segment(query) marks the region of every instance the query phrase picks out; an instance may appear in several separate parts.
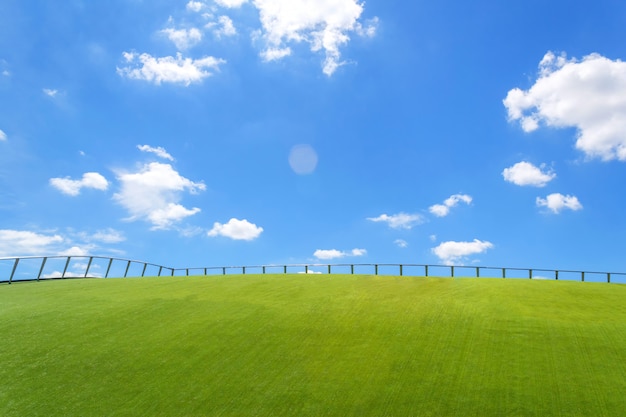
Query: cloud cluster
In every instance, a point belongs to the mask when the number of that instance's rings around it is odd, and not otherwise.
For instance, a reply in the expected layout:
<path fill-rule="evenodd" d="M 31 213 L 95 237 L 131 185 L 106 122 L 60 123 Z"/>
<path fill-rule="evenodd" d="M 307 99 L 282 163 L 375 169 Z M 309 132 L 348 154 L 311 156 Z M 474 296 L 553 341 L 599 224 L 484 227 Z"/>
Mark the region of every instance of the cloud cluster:
<path fill-rule="evenodd" d="M 89 188 L 103 191 L 108 189 L 109 184 L 105 177 L 96 172 L 86 172 L 80 180 L 73 180 L 69 177 L 61 178 L 51 178 L 49 181 L 50 185 L 57 189 L 61 192 L 68 195 L 73 196 L 78 196 L 83 188 Z"/>
<path fill-rule="evenodd" d="M 456 263 L 468 256 L 482 253 L 494 247 L 494 246 L 491 242 L 475 239 L 472 241 L 451 241 L 443 242 L 436 247 L 432 249 L 432 252 L 443 262 L 447 265 L 451 265 Z"/>
<path fill-rule="evenodd" d="M 200 182 L 194 182 L 180 175 L 170 164 L 151 162 L 142 166 L 137 172 L 127 172 L 119 173 L 117 177 L 120 184 L 120 191 L 114 194 L 113 198 L 131 214 L 129 220 L 141 219 L 151 223 L 153 229 L 167 229 L 180 220 L 200 212 L 199 208 L 186 208 L 179 203 L 182 193 L 187 191 L 193 194 L 206 189 L 205 185 Z"/>
<path fill-rule="evenodd" d="M 590 157 L 598 157 L 604 160 L 618 159 L 626 162 L 626 64 L 620 60 L 612 60 L 597 54 L 587 55 L 581 60 L 567 58 L 565 54 L 557 56 L 552 52 L 548 52 L 539 63 L 539 75 L 533 86 L 525 91 L 519 88 L 510 90 L 503 102 L 507 109 L 509 120 L 519 121 L 524 131 L 531 132 L 543 125 L 558 128 L 573 127 L 578 130 L 576 147 Z"/>
<path fill-rule="evenodd" d="M 5 132 L 1 130 L 0 131 L 0 141 L 5 141 L 7 140 L 7 136 Z"/>
<path fill-rule="evenodd" d="M 446 199 L 443 204 L 438 204 L 432 205 L 429 209 L 430 213 L 438 217 L 444 217 L 448 215 L 450 211 L 450 209 L 456 206 L 461 202 L 469 205 L 472 201 L 472 197 L 468 195 L 464 194 L 455 194 Z"/>
<path fill-rule="evenodd" d="M 329 76 L 333 74 L 339 66 L 346 64 L 341 59 L 340 48 L 349 42 L 351 32 L 372 37 L 375 32 L 376 21 L 369 22 L 365 29 L 359 20 L 363 11 L 363 5 L 354 0 L 253 0 L 254 6 L 258 9 L 262 27 L 260 38 L 264 41 L 265 47 L 261 52 L 261 56 L 264 60 L 269 61 L 280 59 L 291 54 L 292 50 L 289 44 L 303 42 L 308 43 L 312 52 L 324 51 L 325 57 L 322 67 L 323 73 Z"/>
<path fill-rule="evenodd" d="M 193 83 L 197 83 L 219 71 L 219 67 L 227 61 L 210 56 L 207 56 L 199 59 L 183 58 L 182 53 L 177 53 L 176 56 L 154 57 L 146 53 L 138 54 L 134 52 L 124 52 L 123 55 L 128 66 L 117 68 L 118 74 L 127 78 L 147 81 L 159 85 L 164 82 L 169 83 L 181 84 L 188 86 Z"/>
<path fill-rule="evenodd" d="M 185 29 L 178 29 L 168 28 L 162 30 L 161 33 L 165 34 L 168 38 L 168 39 L 174 43 L 178 50 L 183 51 L 199 43 L 202 39 L 202 33 L 199 29 L 195 28 Z"/>
<path fill-rule="evenodd" d="M 349 251 L 340 251 L 335 249 L 325 250 L 319 249 L 314 252 L 313 256 L 320 260 L 327 260 L 338 259 L 346 257 L 360 257 L 366 255 L 367 251 L 364 249 L 360 249 L 356 248 Z"/>
<path fill-rule="evenodd" d="M 235 240 L 241 240 L 250 241 L 259 237 L 263 231 L 263 228 L 251 223 L 247 219 L 239 220 L 235 218 L 231 218 L 225 225 L 215 221 L 213 228 L 207 233 L 209 237 L 223 236 Z"/>

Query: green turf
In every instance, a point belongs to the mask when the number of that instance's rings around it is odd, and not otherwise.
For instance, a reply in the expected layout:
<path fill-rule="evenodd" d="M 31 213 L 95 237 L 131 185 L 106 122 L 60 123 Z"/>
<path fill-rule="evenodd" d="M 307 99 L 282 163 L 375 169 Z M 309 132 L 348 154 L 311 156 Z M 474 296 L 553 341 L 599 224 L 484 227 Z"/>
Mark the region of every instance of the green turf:
<path fill-rule="evenodd" d="M 626 285 L 557 281 L 306 275 L 245 276 L 67 280 L 0 285 L 0 416 L 500 416 L 619 416 L 626 410 Z"/>

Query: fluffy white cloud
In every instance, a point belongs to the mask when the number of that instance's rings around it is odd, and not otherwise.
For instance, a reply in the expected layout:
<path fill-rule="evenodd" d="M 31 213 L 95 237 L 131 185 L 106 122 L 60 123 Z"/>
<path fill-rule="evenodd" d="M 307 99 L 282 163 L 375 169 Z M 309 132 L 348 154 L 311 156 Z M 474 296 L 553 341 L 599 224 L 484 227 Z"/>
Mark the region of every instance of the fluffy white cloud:
<path fill-rule="evenodd" d="M 546 172 L 542 171 L 541 169 L 526 161 L 523 161 L 503 170 L 502 174 L 505 180 L 514 184 L 521 186 L 527 186 L 544 187 L 547 183 L 556 178 L 556 174 L 550 171 Z"/>
<path fill-rule="evenodd" d="M 5 141 L 7 140 L 7 136 L 5 132 L 1 130 L 0 131 L 0 141 Z"/>
<path fill-rule="evenodd" d="M 223 36 L 233 36 L 237 34 L 237 31 L 231 18 L 227 16 L 219 16 L 216 22 L 212 22 L 206 25 L 207 28 L 214 28 L 213 32 L 215 36 L 219 38 Z"/>
<path fill-rule="evenodd" d="M 468 256 L 482 253 L 489 249 L 493 248 L 493 244 L 491 242 L 475 239 L 470 242 L 463 242 L 451 241 L 443 242 L 431 250 L 440 260 L 446 264 L 453 264 Z"/>
<path fill-rule="evenodd" d="M 161 31 L 161 33 L 165 34 L 175 45 L 179 50 L 185 50 L 199 43 L 202 39 L 202 34 L 199 29 L 195 28 L 187 29 L 178 29 L 168 28 Z"/>
<path fill-rule="evenodd" d="M 5 257 L 14 256 L 45 255 L 49 255 L 57 252 L 57 246 L 64 241 L 63 237 L 57 234 L 49 235 L 28 231 L 10 230 L 4 229 L 0 231 L 0 255 Z"/>
<path fill-rule="evenodd" d="M 620 60 L 612 60 L 597 54 L 586 55 L 582 60 L 568 59 L 565 55 L 557 56 L 549 51 L 540 62 L 538 78 L 532 87 L 526 91 L 516 88 L 509 91 L 503 102 L 508 111 L 508 116 L 511 121 L 519 120 L 524 131 L 530 132 L 539 128 L 542 123 L 550 127 L 575 127 L 578 131 L 576 147 L 590 157 L 599 157 L 605 160 L 617 159 L 626 161 L 626 64 Z"/>
<path fill-rule="evenodd" d="M 192 0 L 187 3 L 186 8 L 191 11 L 195 12 L 199 12 L 204 6 L 203 2 L 195 1 Z"/>
<path fill-rule="evenodd" d="M 82 188 L 91 188 L 103 191 L 107 189 L 109 184 L 105 177 L 96 172 L 90 172 L 83 174 L 82 179 L 78 180 L 73 180 L 68 177 L 64 178 L 51 178 L 49 181 L 50 185 L 67 195 L 75 196 L 79 194 Z"/>
<path fill-rule="evenodd" d="M 210 56 L 199 59 L 183 58 L 181 54 L 177 53 L 176 57 L 169 56 L 163 57 L 154 57 L 146 53 L 140 54 L 126 52 L 123 54 L 128 66 L 121 68 L 117 68 L 118 75 L 133 79 L 144 80 L 159 85 L 163 82 L 178 83 L 188 86 L 192 83 L 199 82 L 212 75 L 219 70 L 219 66 L 227 61 Z"/>
<path fill-rule="evenodd" d="M 569 209 L 575 211 L 581 210 L 583 207 L 579 201 L 577 197 L 568 195 L 563 195 L 559 193 L 553 193 L 544 198 L 537 197 L 536 201 L 537 207 L 546 207 L 554 213 L 558 213 L 565 209 Z"/>
<path fill-rule="evenodd" d="M 446 199 L 443 204 L 436 204 L 430 207 L 429 206 L 429 211 L 434 215 L 438 217 L 444 217 L 448 215 L 450 211 L 450 209 L 456 206 L 461 202 L 468 204 L 472 203 L 472 197 L 468 195 L 462 194 L 455 194 Z"/>
<path fill-rule="evenodd" d="M 358 257 L 366 255 L 367 251 L 364 249 L 360 249 L 356 248 L 349 251 L 341 251 L 334 249 L 327 250 L 323 250 L 319 249 L 315 251 L 313 255 L 317 258 L 321 260 L 328 260 L 337 259 L 349 256 Z"/>
<path fill-rule="evenodd" d="M 423 223 L 424 220 L 422 216 L 418 214 L 410 214 L 401 212 L 397 214 L 391 215 L 383 214 L 377 217 L 373 218 L 368 218 L 366 219 L 375 222 L 382 222 L 387 223 L 389 227 L 396 229 L 410 229 L 415 226 Z"/>
<path fill-rule="evenodd" d="M 137 147 L 140 151 L 149 153 L 153 153 L 159 157 L 165 159 L 172 161 L 175 159 L 163 148 L 161 147 L 152 147 L 148 145 L 137 145 Z"/>
<path fill-rule="evenodd" d="M 204 184 L 194 182 L 180 175 L 171 165 L 153 162 L 145 165 L 137 172 L 117 174 L 121 187 L 120 192 L 115 194 L 113 198 L 129 212 L 130 216 L 129 220 L 144 220 L 152 223 L 154 229 L 166 229 L 183 219 L 199 212 L 199 208 L 188 209 L 179 204 L 182 192 L 188 191 L 193 194 L 206 188 Z"/>
<path fill-rule="evenodd" d="M 213 228 L 208 232 L 208 236 L 212 237 L 221 236 L 236 240 L 243 240 L 250 241 L 258 238 L 263 231 L 263 228 L 251 223 L 245 219 L 243 220 L 239 220 L 235 218 L 231 218 L 228 223 L 224 224 L 215 221 Z"/>
<path fill-rule="evenodd" d="M 340 48 L 350 41 L 349 33 L 355 33 L 366 36 L 373 36 L 377 20 L 371 20 L 366 28 L 359 22 L 364 6 L 356 0 L 253 0 L 253 4 L 259 11 L 262 26 L 261 37 L 265 43 L 265 47 L 261 54 L 264 59 L 269 61 L 282 58 L 290 54 L 291 50 L 288 45 L 293 42 L 305 42 L 309 44 L 312 52 L 324 51 L 325 55 L 323 66 L 323 72 L 330 77 L 338 67 L 344 63 L 341 59 Z M 234 3 L 239 5 L 244 2 L 219 0 L 218 3 Z"/>

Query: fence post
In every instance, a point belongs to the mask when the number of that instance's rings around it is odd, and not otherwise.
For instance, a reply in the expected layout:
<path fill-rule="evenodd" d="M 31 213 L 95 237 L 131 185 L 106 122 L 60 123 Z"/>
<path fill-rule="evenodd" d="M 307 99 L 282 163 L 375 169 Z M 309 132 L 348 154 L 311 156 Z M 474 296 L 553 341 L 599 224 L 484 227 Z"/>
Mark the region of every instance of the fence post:
<path fill-rule="evenodd" d="M 581 273 L 581 279 L 583 283 L 585 280 L 585 273 L 583 270 Z"/>
<path fill-rule="evenodd" d="M 611 281 L 611 273 L 607 273 L 607 283 L 610 283 Z"/>
<path fill-rule="evenodd" d="M 262 274 L 265 274 L 266 272 L 266 267 L 264 266 L 262 266 Z"/>
<path fill-rule="evenodd" d="M 9 279 L 9 284 L 11 284 L 13 279 L 13 277 L 16 271 L 20 258 L 16 258 L 12 271 L 12 272 Z"/>
<path fill-rule="evenodd" d="M 352 263 L 351 268 L 351 274 L 354 274 L 354 266 Z"/>
<path fill-rule="evenodd" d="M 559 272 L 558 270 L 555 270 L 555 280 L 558 280 Z"/>
<path fill-rule="evenodd" d="M 145 274 L 147 267 L 147 263 L 144 263 L 144 268 L 143 266 L 141 277 L 144 277 L 145 275 Z"/>
<path fill-rule="evenodd" d="M 47 257 L 44 257 L 42 261 L 42 265 L 41 266 L 37 277 L 37 281 L 39 281 L 41 276 L 43 272 L 43 270 L 47 260 Z"/>
<path fill-rule="evenodd" d="M 400 272 L 400 276 L 403 276 L 403 266 L 401 263 L 399 266 Z"/>
<path fill-rule="evenodd" d="M 130 259 L 127 263 L 126 270 L 125 268 L 124 278 L 126 278 L 131 264 L 131 263 Z"/>
<path fill-rule="evenodd" d="M 532 279 L 532 269 L 529 269 L 529 279 Z"/>
<path fill-rule="evenodd" d="M 308 275 L 308 265 L 305 265 L 305 275 Z"/>
<path fill-rule="evenodd" d="M 287 274 L 287 265 L 285 265 L 284 268 L 284 274 Z"/>
<path fill-rule="evenodd" d="M 378 275 L 378 266 L 379 265 L 375 264 L 375 275 Z"/>
<path fill-rule="evenodd" d="M 244 267 L 246 266 L 242 267 L 242 272 L 244 276 L 246 273 L 246 267 Z"/>
<path fill-rule="evenodd" d="M 476 276 L 477 278 L 480 277 L 480 273 L 479 270 L 480 272 L 480 267 L 476 267 Z"/>
<path fill-rule="evenodd" d="M 88 276 L 89 270 L 93 260 L 93 257 L 90 257 L 86 269 L 84 276 L 86 278 Z"/>
<path fill-rule="evenodd" d="M 454 277 L 454 266 L 450 266 L 451 276 L 452 277 Z"/>
<path fill-rule="evenodd" d="M 113 258 L 109 258 L 109 265 L 107 267 L 107 271 L 105 275 L 104 273 L 104 277 L 107 278 L 109 277 L 109 271 L 111 271 L 111 265 L 113 265 Z"/>
<path fill-rule="evenodd" d="M 502 277 L 503 279 L 506 278 L 506 268 L 502 268 Z"/>
<path fill-rule="evenodd" d="M 428 265 L 423 266 L 425 267 L 425 277 L 426 277 L 430 276 L 428 274 Z"/>
<path fill-rule="evenodd" d="M 65 278 L 65 275 L 67 271 L 71 258 L 71 256 L 68 256 L 61 278 Z"/>
<path fill-rule="evenodd" d="M 157 276 L 161 276 L 161 272 L 163 272 L 163 267 L 161 266 L 159 266 L 159 275 Z"/>
<path fill-rule="evenodd" d="M 329 263 L 328 268 L 328 273 L 330 276 L 331 272 L 331 266 Z"/>

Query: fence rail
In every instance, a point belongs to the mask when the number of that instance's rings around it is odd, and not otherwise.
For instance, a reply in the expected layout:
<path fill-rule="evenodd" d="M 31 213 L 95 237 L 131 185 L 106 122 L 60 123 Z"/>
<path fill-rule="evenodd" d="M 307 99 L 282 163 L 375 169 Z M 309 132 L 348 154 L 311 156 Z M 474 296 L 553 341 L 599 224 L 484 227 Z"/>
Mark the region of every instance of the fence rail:
<path fill-rule="evenodd" d="M 49 279 L 88 278 L 117 278 L 170 276 L 249 274 L 284 274 L 291 273 L 314 274 L 331 274 L 335 273 L 381 275 L 412 276 L 514 278 L 593 281 L 612 283 L 626 283 L 626 273 L 561 270 L 534 268 L 518 268 L 478 266 L 407 264 L 304 264 L 178 268 L 174 268 L 152 263 L 128 259 L 99 256 L 29 256 L 0 258 L 0 283 L 9 283 L 21 281 L 37 281 Z"/>

